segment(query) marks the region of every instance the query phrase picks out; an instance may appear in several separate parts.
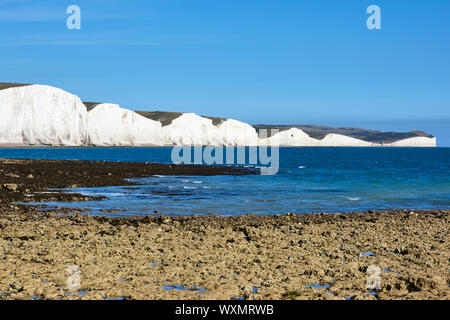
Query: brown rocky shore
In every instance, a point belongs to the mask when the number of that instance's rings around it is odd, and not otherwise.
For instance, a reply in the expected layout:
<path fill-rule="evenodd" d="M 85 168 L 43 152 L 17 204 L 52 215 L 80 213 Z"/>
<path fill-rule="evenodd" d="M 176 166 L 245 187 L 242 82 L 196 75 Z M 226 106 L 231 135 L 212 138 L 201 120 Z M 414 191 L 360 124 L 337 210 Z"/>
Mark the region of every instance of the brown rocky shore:
<path fill-rule="evenodd" d="M 265 216 L 246 215 L 232 218 L 198 216 L 190 217 L 136 217 L 118 218 L 96 217 L 63 209 L 40 211 L 36 207 L 14 204 L 23 201 L 85 199 L 80 195 L 46 194 L 46 189 L 79 186 L 121 185 L 130 184 L 125 178 L 149 176 L 155 174 L 204 175 L 253 173 L 231 168 L 119 163 L 28 160 L 0 160 L 0 299 L 448 299 L 450 292 L 449 210 L 431 211 L 406 211 L 297 215 L 293 214 Z M 73 282 L 75 272 L 79 281 Z"/>

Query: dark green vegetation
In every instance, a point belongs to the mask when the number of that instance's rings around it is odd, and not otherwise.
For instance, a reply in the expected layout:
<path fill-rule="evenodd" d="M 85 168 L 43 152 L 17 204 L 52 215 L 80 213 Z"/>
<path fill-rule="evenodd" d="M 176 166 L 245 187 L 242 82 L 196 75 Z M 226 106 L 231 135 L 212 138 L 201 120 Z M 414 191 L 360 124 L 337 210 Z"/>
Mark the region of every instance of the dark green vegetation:
<path fill-rule="evenodd" d="M 134 111 L 142 116 L 143 116 L 152 120 L 158 121 L 162 123 L 162 126 L 166 126 L 171 124 L 173 120 L 174 120 L 182 115 L 183 113 L 179 112 L 175 112 L 153 111 Z M 213 124 L 214 125 L 218 126 L 219 125 L 223 122 L 227 120 L 228 119 L 215 117 L 201 116 L 203 117 L 212 120 Z"/>
<path fill-rule="evenodd" d="M 6 83 L 0 82 L 0 90 L 16 87 L 20 87 L 32 85 L 30 84 L 14 83 Z"/>
<path fill-rule="evenodd" d="M 176 112 L 172 112 L 152 111 L 134 111 L 137 113 L 149 119 L 161 122 L 162 126 L 166 126 L 171 124 L 173 120 L 174 120 L 182 115 L 184 113 Z"/>
<path fill-rule="evenodd" d="M 90 111 L 95 108 L 98 104 L 102 104 L 98 102 L 83 102 L 83 103 L 86 107 L 88 111 Z"/>

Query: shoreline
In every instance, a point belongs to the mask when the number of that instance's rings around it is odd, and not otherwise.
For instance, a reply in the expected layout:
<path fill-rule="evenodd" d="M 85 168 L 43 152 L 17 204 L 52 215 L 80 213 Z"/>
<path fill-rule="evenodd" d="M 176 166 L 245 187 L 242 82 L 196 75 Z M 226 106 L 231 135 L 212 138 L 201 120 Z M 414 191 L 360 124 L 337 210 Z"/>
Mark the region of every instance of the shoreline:
<path fill-rule="evenodd" d="M 381 212 L 314 214 L 298 215 L 294 214 L 261 216 L 247 215 L 236 217 L 187 216 L 172 217 L 164 216 L 126 217 L 116 218 L 90 215 L 67 209 L 41 211 L 36 207 L 13 204 L 32 192 L 35 196 L 28 201 L 54 200 L 63 201 L 79 201 L 94 200 L 77 194 L 37 194 L 51 188 L 118 185 L 133 184 L 123 179 L 148 176 L 156 174 L 179 175 L 254 174 L 249 170 L 225 167 L 181 166 L 144 163 L 123 163 L 76 161 L 0 159 L 0 299 L 287 299 L 449 299 L 450 293 L 449 250 L 450 210 L 396 210 Z M 68 267 L 80 268 L 80 288 L 68 289 Z M 378 268 L 381 286 L 377 289 L 367 289 L 370 266 Z"/>
<path fill-rule="evenodd" d="M 185 145 L 187 146 L 179 145 L 113 145 L 109 146 L 101 145 L 96 146 L 96 145 L 69 146 L 59 145 L 40 145 L 0 144 L 0 149 L 67 149 L 98 148 L 102 149 L 111 148 L 163 148 L 186 147 L 208 147 L 206 146 L 215 147 L 231 148 L 242 147 L 246 148 L 253 147 L 270 147 L 270 145 L 261 145 L 257 146 L 249 145 L 242 146 L 212 145 Z M 446 146 L 395 146 L 385 145 L 363 146 L 301 146 L 281 145 L 277 145 L 272 147 L 285 148 L 364 148 L 379 149 L 383 148 L 392 149 L 415 148 L 421 149 L 426 148 L 434 149 L 435 148 L 450 148 L 450 147 Z"/>
<path fill-rule="evenodd" d="M 229 175 L 246 175 L 257 174 L 258 171 L 245 168 L 239 168 L 223 166 L 177 165 L 143 162 L 117 162 L 95 161 L 60 160 L 24 159 L 0 159 L 0 203 L 58 201 L 72 201 L 99 200 L 97 198 L 82 196 L 81 194 L 60 192 L 51 194 L 45 193 L 49 188 L 60 189 L 79 187 L 126 186 L 138 185 L 126 179 L 148 177 L 157 175 L 196 176 Z"/>

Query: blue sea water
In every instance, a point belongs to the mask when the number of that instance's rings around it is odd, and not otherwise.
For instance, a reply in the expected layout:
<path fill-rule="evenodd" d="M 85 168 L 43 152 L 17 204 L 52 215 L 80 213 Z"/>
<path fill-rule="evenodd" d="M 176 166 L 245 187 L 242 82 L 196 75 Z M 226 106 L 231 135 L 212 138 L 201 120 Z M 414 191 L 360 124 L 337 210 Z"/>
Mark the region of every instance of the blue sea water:
<path fill-rule="evenodd" d="M 209 214 L 227 216 L 247 214 L 283 214 L 289 212 L 301 213 L 314 212 L 338 212 L 393 209 L 450 209 L 450 148 L 280 148 L 280 169 L 278 174 L 273 176 L 240 176 L 182 177 L 164 176 L 136 179 L 138 186 L 70 189 L 88 195 L 105 195 L 111 200 L 103 201 L 68 203 L 47 203 L 48 205 L 90 209 L 93 214 L 121 216 L 126 215 L 148 215 Z M 19 158 L 130 161 L 171 163 L 171 148 L 28 148 L 26 149 L 0 149 L 0 158 Z M 106 213 L 101 210 L 119 210 L 115 213 Z"/>

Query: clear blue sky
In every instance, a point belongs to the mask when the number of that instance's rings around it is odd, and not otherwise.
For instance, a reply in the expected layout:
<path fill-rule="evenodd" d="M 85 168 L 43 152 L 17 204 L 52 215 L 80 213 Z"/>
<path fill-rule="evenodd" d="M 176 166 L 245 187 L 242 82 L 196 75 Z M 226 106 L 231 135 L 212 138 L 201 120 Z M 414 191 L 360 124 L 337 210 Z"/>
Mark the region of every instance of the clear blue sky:
<path fill-rule="evenodd" d="M 438 136 L 441 145 L 450 145 L 450 0 L 393 0 L 385 1 L 341 0 L 68 0 L 0 0 L 0 81 L 41 83 L 57 86 L 79 95 L 83 100 L 113 102 L 132 109 L 179 111 L 234 118 L 251 123 L 296 124 L 305 123 L 362 126 L 387 130 L 425 129 Z M 380 6 L 382 15 L 382 30 L 367 30 L 366 25 L 366 9 L 371 3 Z M 66 29 L 66 8 L 72 4 L 80 5 L 82 12 L 82 30 Z"/>

